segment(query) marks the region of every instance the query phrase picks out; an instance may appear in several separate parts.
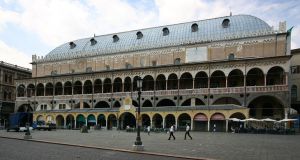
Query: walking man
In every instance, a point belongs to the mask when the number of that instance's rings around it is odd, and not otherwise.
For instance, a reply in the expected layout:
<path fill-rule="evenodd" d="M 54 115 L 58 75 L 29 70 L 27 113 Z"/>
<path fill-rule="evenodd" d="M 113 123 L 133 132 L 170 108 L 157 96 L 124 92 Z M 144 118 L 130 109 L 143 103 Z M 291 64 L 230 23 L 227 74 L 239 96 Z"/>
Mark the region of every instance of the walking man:
<path fill-rule="evenodd" d="M 184 140 L 186 140 L 186 138 L 187 134 L 190 138 L 192 141 L 192 136 L 191 138 L 189 131 L 190 133 L 190 127 L 188 123 L 186 125 L 186 130 Z"/>
<path fill-rule="evenodd" d="M 147 128 L 147 132 L 150 137 L 150 131 L 151 129 L 149 125 Z"/>
<path fill-rule="evenodd" d="M 174 125 L 171 125 L 169 132 L 170 134 L 168 140 L 170 140 L 171 136 L 172 136 L 175 141 L 174 130 Z"/>

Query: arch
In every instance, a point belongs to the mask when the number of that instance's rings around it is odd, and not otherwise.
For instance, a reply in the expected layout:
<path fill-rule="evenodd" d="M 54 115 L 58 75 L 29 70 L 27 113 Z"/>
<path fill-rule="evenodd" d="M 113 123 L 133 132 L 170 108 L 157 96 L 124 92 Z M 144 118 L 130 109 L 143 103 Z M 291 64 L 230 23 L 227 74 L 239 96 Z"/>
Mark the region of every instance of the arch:
<path fill-rule="evenodd" d="M 32 112 L 33 111 L 32 107 L 28 104 L 21 104 L 23 105 L 19 106 L 17 112 Z"/>
<path fill-rule="evenodd" d="M 157 76 L 156 81 L 156 90 L 166 90 L 166 79 L 164 75 L 162 74 L 161 74 Z"/>
<path fill-rule="evenodd" d="M 197 32 L 198 30 L 198 24 L 195 23 L 191 25 L 191 31 L 193 32 Z"/>
<path fill-rule="evenodd" d="M 55 95 L 63 95 L 63 87 L 61 82 L 57 82 L 55 85 Z"/>
<path fill-rule="evenodd" d="M 191 106 L 191 98 L 187 99 L 180 105 L 183 106 Z"/>
<path fill-rule="evenodd" d="M 244 86 L 244 76 L 242 71 L 238 69 L 235 69 L 231 71 L 228 76 L 228 82 L 227 80 L 228 85 L 226 86 L 231 87 L 237 87 Z"/>
<path fill-rule="evenodd" d="M 117 118 L 114 114 L 110 114 L 107 119 L 107 129 L 112 129 L 113 127 L 117 127 Z"/>
<path fill-rule="evenodd" d="M 114 79 L 113 88 L 113 92 L 122 92 L 122 79 L 118 77 Z"/>
<path fill-rule="evenodd" d="M 274 96 L 265 95 L 263 96 L 259 96 L 254 99 L 249 103 L 248 108 L 250 108 L 250 112 L 249 113 L 250 117 L 261 119 L 266 118 L 270 118 L 279 120 L 284 118 L 284 107 L 282 102 Z"/>
<path fill-rule="evenodd" d="M 178 89 L 178 78 L 176 74 L 173 73 L 168 76 L 167 85 L 168 90 Z"/>
<path fill-rule="evenodd" d="M 142 90 L 145 91 L 153 91 L 154 89 L 154 80 L 152 76 L 150 75 L 148 75 L 143 78 L 143 83 Z"/>
<path fill-rule="evenodd" d="M 91 126 L 95 126 L 96 124 L 96 119 L 94 115 L 93 114 L 89 114 L 87 118 L 87 127 L 90 128 Z"/>
<path fill-rule="evenodd" d="M 103 88 L 103 93 L 111 93 L 112 91 L 112 86 L 111 79 L 110 78 L 106 78 L 104 81 Z"/>
<path fill-rule="evenodd" d="M 53 91 L 54 88 L 52 83 L 47 83 L 45 89 L 46 87 L 45 96 L 52 96 L 53 94 L 54 89 Z"/>
<path fill-rule="evenodd" d="M 132 82 L 133 87 L 133 91 L 137 91 L 137 81 L 139 78 L 139 76 L 135 76 L 133 79 L 133 84 Z M 143 81 L 143 83 L 144 83 L 144 82 Z"/>
<path fill-rule="evenodd" d="M 160 114 L 156 113 L 157 114 L 154 114 L 152 118 L 152 122 L 153 126 L 151 127 L 156 128 L 163 128 L 163 118 Z"/>
<path fill-rule="evenodd" d="M 205 73 L 207 72 L 201 71 L 197 73 L 195 77 L 194 83 L 194 87 L 197 88 L 207 88 L 208 86 L 208 75 Z"/>
<path fill-rule="evenodd" d="M 196 106 L 205 105 L 205 104 L 201 99 L 197 98 L 195 98 L 195 104 Z"/>
<path fill-rule="evenodd" d="M 198 113 L 194 116 L 193 121 L 193 129 L 196 131 L 207 131 L 207 127 L 208 123 L 207 124 L 208 118 L 204 113 Z"/>
<path fill-rule="evenodd" d="M 127 125 L 128 126 L 131 128 L 135 128 L 136 126 L 136 121 L 135 117 L 132 113 L 128 112 L 125 112 L 121 114 L 120 117 L 119 122 L 120 120 L 120 129 L 126 129 Z"/>
<path fill-rule="evenodd" d="M 298 93 L 297 94 L 298 88 L 297 90 L 297 85 L 292 85 L 291 90 L 291 100 L 293 101 L 297 101 Z"/>
<path fill-rule="evenodd" d="M 210 131 L 217 132 L 222 132 L 226 131 L 226 120 L 224 114 L 220 113 L 216 112 L 218 113 L 215 113 L 211 116 L 210 121 Z"/>
<path fill-rule="evenodd" d="M 225 18 L 222 22 L 222 27 L 224 28 L 228 28 L 230 25 L 230 20 L 226 18 L 226 20 Z"/>
<path fill-rule="evenodd" d="M 37 96 L 44 96 L 44 85 L 41 83 L 40 82 L 37 86 L 37 94 L 36 92 Z"/>
<path fill-rule="evenodd" d="M 113 108 L 120 108 L 121 106 L 120 102 L 119 101 L 115 101 L 113 105 Z"/>
<path fill-rule="evenodd" d="M 214 71 L 211 76 L 210 79 L 210 87 L 213 88 L 222 88 L 226 87 L 226 79 L 225 75 L 223 71 L 217 70 L 218 71 Z"/>
<path fill-rule="evenodd" d="M 266 84 L 269 85 L 280 85 L 285 84 L 285 74 L 284 69 L 278 66 L 276 66 L 271 68 L 270 68 L 267 74 L 266 80 Z"/>
<path fill-rule="evenodd" d="M 64 117 L 61 115 L 57 115 L 56 118 L 56 127 L 59 128 L 64 128 Z"/>
<path fill-rule="evenodd" d="M 81 81 L 77 81 L 74 83 L 73 90 L 73 94 L 82 94 L 82 82 Z"/>
<path fill-rule="evenodd" d="M 265 81 L 264 79 L 264 75 L 263 71 L 259 68 L 253 68 L 247 72 L 246 81 L 247 86 L 264 86 Z"/>
<path fill-rule="evenodd" d="M 40 116 L 37 116 L 36 120 L 37 122 L 41 121 L 45 121 L 43 116 L 42 115 L 38 115 Z"/>
<path fill-rule="evenodd" d="M 35 96 L 35 86 L 33 84 L 29 84 L 27 87 L 27 97 Z"/>
<path fill-rule="evenodd" d="M 83 102 L 83 108 L 92 108 L 90 106 L 87 102 Z"/>
<path fill-rule="evenodd" d="M 185 73 L 181 75 L 180 80 L 180 84 L 179 82 L 180 88 L 181 89 L 192 89 L 193 87 L 193 79 L 192 75 L 188 72 L 185 72 Z"/>
<path fill-rule="evenodd" d="M 166 27 L 164 27 L 162 31 L 163 31 L 163 36 L 165 36 L 169 35 L 169 29 Z"/>
<path fill-rule="evenodd" d="M 72 83 L 68 81 L 64 83 L 64 95 L 72 95 Z"/>
<path fill-rule="evenodd" d="M 156 107 L 160 107 L 171 106 L 176 106 L 174 102 L 172 100 L 168 99 L 165 99 L 161 100 L 158 102 Z"/>
<path fill-rule="evenodd" d="M 76 121 L 76 128 L 80 128 L 85 125 L 86 125 L 86 119 L 84 115 L 80 114 L 78 116 L 77 114 Z"/>
<path fill-rule="evenodd" d="M 141 39 L 143 37 L 143 33 L 140 31 L 139 31 L 135 34 L 137 35 L 137 39 Z"/>
<path fill-rule="evenodd" d="M 54 122 L 54 118 L 53 115 L 47 115 L 46 118 L 46 122 L 49 123 L 53 123 Z"/>
<path fill-rule="evenodd" d="M 106 127 L 106 118 L 104 114 L 99 114 L 97 118 L 97 124 L 99 128 Z"/>
<path fill-rule="evenodd" d="M 17 89 L 17 97 L 25 97 L 25 86 L 22 84 L 18 86 Z"/>
<path fill-rule="evenodd" d="M 138 107 L 139 106 L 137 101 L 133 100 L 132 101 L 132 105 L 136 107 Z"/>
<path fill-rule="evenodd" d="M 102 93 L 102 83 L 101 79 L 96 79 L 94 82 L 94 93 Z"/>
<path fill-rule="evenodd" d="M 153 106 L 150 100 L 146 100 L 146 102 L 145 100 L 142 106 L 143 107 L 153 107 Z"/>
<path fill-rule="evenodd" d="M 73 108 L 76 109 L 80 109 L 80 102 L 78 103 L 76 103 Z"/>
<path fill-rule="evenodd" d="M 72 114 L 68 114 L 70 115 L 67 115 L 66 119 L 66 123 L 68 127 L 68 129 L 76 128 L 75 127 L 75 119 L 73 115 Z"/>
<path fill-rule="evenodd" d="M 231 104 L 233 104 L 241 106 L 241 104 L 237 99 L 230 97 L 223 97 L 221 98 L 220 98 L 214 101 L 213 104 L 214 105 Z"/>
<path fill-rule="evenodd" d="M 110 105 L 105 101 L 99 101 L 95 106 L 95 108 L 110 108 Z"/>
<path fill-rule="evenodd" d="M 84 83 L 83 90 L 83 94 L 92 94 L 93 90 L 93 85 L 91 80 L 86 80 Z"/>
<path fill-rule="evenodd" d="M 146 127 L 151 125 L 151 123 L 149 115 L 145 114 L 142 114 L 141 119 L 142 117 L 142 125 L 145 129 Z"/>
<path fill-rule="evenodd" d="M 190 115 L 186 113 L 183 113 L 179 115 L 178 120 L 178 124 L 177 129 L 180 130 L 185 131 L 186 127 L 186 124 L 190 124 L 189 125 L 191 124 L 191 119 Z"/>
<path fill-rule="evenodd" d="M 236 118 L 241 119 L 245 119 L 246 117 L 243 113 L 239 112 L 234 112 L 236 113 L 231 114 L 229 118 Z"/>
<path fill-rule="evenodd" d="M 131 92 L 132 88 L 131 90 L 132 87 L 131 77 L 130 79 L 130 77 L 126 77 L 124 81 L 124 92 Z"/>
<path fill-rule="evenodd" d="M 171 126 L 171 125 L 175 125 L 175 116 L 172 114 L 168 114 L 165 118 L 165 125 L 166 123 L 165 127 L 168 128 L 172 127 Z"/>

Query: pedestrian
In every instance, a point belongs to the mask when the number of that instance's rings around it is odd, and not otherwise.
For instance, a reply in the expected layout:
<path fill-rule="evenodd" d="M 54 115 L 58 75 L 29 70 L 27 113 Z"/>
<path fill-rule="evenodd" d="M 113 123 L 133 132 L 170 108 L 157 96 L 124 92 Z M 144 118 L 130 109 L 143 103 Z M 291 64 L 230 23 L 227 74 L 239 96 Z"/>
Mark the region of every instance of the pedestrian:
<path fill-rule="evenodd" d="M 186 125 L 186 129 L 185 136 L 184 140 L 186 140 L 186 135 L 188 135 L 192 141 L 192 138 L 189 132 L 190 132 L 190 128 L 191 129 L 188 123 Z"/>
<path fill-rule="evenodd" d="M 214 124 L 213 127 L 213 132 L 216 132 L 216 124 Z"/>
<path fill-rule="evenodd" d="M 175 127 L 174 129 L 174 125 L 171 125 L 169 132 L 169 136 L 168 140 L 170 140 L 171 136 L 172 136 L 175 141 L 174 131 Z"/>
<path fill-rule="evenodd" d="M 150 131 L 151 129 L 149 125 L 147 128 L 148 135 L 150 136 Z"/>

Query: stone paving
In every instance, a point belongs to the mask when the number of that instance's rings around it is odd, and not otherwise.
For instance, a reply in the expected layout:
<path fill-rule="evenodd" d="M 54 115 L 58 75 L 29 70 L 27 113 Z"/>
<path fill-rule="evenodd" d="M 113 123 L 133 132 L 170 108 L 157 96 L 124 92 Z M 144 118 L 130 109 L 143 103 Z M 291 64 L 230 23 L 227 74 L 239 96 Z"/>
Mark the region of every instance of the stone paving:
<path fill-rule="evenodd" d="M 146 133 L 141 133 L 141 137 L 146 151 L 176 155 L 180 155 L 194 157 L 203 157 L 215 159 L 246 160 L 254 159 L 269 160 L 295 160 L 300 158 L 300 154 L 299 150 L 300 146 L 300 135 L 282 135 L 260 134 L 248 134 L 226 133 L 191 132 L 193 140 L 188 139 L 184 141 L 184 132 L 175 132 L 176 140 L 168 140 L 168 134 L 164 133 L 151 133 L 149 137 Z M 33 138 L 37 140 L 42 140 L 75 144 L 94 146 L 111 148 L 126 149 L 131 150 L 136 137 L 136 133 L 131 133 L 122 131 L 92 130 L 87 133 L 80 133 L 79 130 L 57 130 L 55 131 L 33 131 L 32 134 Z M 7 132 L 1 129 L 0 136 L 23 138 L 24 133 L 20 132 Z"/>

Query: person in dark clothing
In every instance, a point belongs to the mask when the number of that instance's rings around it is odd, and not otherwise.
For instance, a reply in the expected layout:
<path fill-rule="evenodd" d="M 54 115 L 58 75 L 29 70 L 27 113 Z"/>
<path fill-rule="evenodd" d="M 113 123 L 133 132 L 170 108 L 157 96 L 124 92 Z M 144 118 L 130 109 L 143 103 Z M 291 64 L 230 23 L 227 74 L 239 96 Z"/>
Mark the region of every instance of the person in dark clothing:
<path fill-rule="evenodd" d="M 172 136 L 175 141 L 174 131 L 175 129 L 173 124 L 170 128 L 169 132 L 170 134 L 168 140 L 170 140 L 171 136 Z"/>
<path fill-rule="evenodd" d="M 184 140 L 186 140 L 186 138 L 187 134 L 190 138 L 192 141 L 192 138 L 190 134 L 191 133 L 189 133 L 191 128 L 190 128 L 189 124 L 186 124 L 186 130 Z"/>

